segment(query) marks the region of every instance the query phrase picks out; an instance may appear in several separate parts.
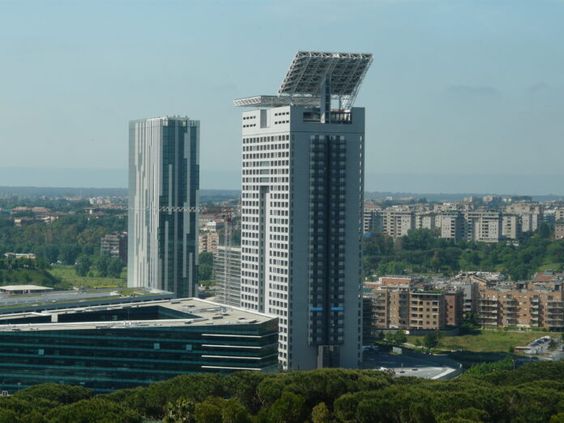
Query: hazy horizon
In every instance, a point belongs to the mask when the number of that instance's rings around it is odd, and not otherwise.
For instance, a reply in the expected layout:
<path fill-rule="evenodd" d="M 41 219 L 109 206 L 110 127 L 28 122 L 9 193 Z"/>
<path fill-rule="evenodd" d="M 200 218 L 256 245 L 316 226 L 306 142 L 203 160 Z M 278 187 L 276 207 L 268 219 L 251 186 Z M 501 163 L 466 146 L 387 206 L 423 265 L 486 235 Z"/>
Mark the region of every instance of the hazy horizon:
<path fill-rule="evenodd" d="M 368 171 L 365 176 L 365 191 L 423 194 L 464 194 L 533 195 L 537 196 L 550 195 L 564 196 L 564 186 L 561 175 L 493 174 L 450 174 L 376 173 Z M 78 169 L 35 168 L 0 166 L 0 186 L 22 187 L 69 188 L 127 188 L 128 169 L 82 168 Z M 240 171 L 216 171 L 201 169 L 201 189 L 240 190 Z M 520 189 L 513 189 L 516 185 Z"/>

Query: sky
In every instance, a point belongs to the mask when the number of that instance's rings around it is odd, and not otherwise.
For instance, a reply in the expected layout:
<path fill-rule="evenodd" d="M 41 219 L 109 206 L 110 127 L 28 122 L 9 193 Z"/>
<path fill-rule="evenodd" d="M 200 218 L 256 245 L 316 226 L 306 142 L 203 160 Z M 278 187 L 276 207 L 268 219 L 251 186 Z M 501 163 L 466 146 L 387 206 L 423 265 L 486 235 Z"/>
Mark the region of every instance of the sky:
<path fill-rule="evenodd" d="M 186 115 L 201 122 L 201 188 L 239 188 L 241 147 L 240 109 L 231 106 L 234 98 L 263 94 L 275 94 L 295 53 L 299 50 L 370 52 L 375 57 L 355 103 L 366 108 L 366 189 L 372 191 L 435 192 L 477 192 L 535 194 L 564 194 L 564 0 L 434 0 L 308 1 L 302 0 L 102 1 L 0 1 L 0 185 L 125 187 L 127 183 L 128 120 L 161 115 Z"/>

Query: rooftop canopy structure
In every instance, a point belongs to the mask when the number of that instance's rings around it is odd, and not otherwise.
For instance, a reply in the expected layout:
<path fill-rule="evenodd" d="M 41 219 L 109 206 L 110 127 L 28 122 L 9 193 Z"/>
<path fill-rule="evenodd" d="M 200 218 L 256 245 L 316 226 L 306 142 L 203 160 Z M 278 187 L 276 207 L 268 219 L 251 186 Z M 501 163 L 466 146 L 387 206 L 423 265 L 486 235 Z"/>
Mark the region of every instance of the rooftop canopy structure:
<path fill-rule="evenodd" d="M 337 100 L 339 109 L 351 109 L 362 81 L 373 59 L 372 54 L 360 53 L 339 53 L 299 51 L 294 58 L 278 92 L 278 96 L 258 96 L 235 100 L 233 105 L 243 107 L 275 107 L 285 105 L 318 105 L 322 110 L 330 110 L 332 100 Z"/>

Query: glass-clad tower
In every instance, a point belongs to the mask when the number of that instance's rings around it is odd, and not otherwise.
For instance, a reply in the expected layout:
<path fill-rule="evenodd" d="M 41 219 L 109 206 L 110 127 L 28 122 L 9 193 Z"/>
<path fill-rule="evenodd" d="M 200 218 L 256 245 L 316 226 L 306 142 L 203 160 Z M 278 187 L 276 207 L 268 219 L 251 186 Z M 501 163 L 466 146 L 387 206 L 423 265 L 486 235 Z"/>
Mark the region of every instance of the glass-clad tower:
<path fill-rule="evenodd" d="M 242 114 L 243 149 L 242 162 L 241 307 L 279 316 L 279 364 L 282 369 L 309 369 L 321 367 L 358 367 L 361 360 L 362 331 L 361 288 L 361 243 L 363 208 L 364 152 L 364 108 L 351 107 L 360 84 L 372 60 L 371 54 L 297 52 L 277 96 L 258 96 L 235 100 L 235 106 L 256 108 Z"/>
<path fill-rule="evenodd" d="M 128 234 L 128 286 L 155 288 L 173 292 L 178 298 L 196 296 L 198 253 L 197 255 L 199 183 L 199 122 L 188 118 L 176 117 L 161 117 L 131 121 L 129 128 L 129 209 Z"/>

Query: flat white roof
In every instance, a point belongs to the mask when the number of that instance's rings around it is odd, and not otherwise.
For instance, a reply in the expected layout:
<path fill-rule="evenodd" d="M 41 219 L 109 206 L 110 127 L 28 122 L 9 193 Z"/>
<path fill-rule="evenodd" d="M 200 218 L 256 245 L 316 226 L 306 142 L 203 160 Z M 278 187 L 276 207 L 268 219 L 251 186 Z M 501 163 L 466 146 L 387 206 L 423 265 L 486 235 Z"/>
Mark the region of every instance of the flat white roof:
<path fill-rule="evenodd" d="M 25 312 L 0 315 L 0 332 L 11 331 L 36 331 L 59 330 L 96 329 L 123 329 L 135 327 L 175 327 L 188 325 L 202 327 L 233 325 L 245 325 L 263 323 L 277 318 L 266 314 L 195 298 L 148 301 L 140 303 L 118 303 L 109 305 L 91 306 L 49 310 L 38 312 Z M 4 324 L 3 320 L 14 320 L 20 317 L 23 318 L 43 316 L 47 317 L 86 312 L 117 310 L 159 306 L 172 310 L 186 313 L 186 318 L 147 320 L 136 320 L 104 321 L 34 323 L 16 323 Z M 243 337 L 244 335 L 214 334 L 209 336 Z"/>
<path fill-rule="evenodd" d="M 6 291 L 10 292 L 17 291 L 38 291 L 51 290 L 54 288 L 28 284 L 30 285 L 10 285 L 0 286 L 0 291 Z"/>

